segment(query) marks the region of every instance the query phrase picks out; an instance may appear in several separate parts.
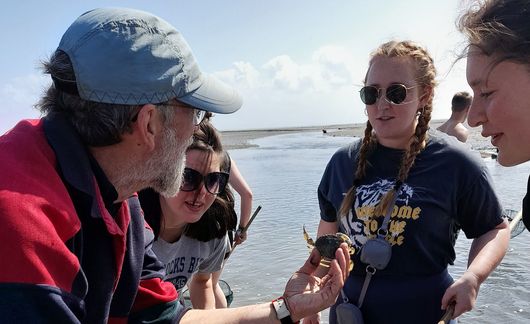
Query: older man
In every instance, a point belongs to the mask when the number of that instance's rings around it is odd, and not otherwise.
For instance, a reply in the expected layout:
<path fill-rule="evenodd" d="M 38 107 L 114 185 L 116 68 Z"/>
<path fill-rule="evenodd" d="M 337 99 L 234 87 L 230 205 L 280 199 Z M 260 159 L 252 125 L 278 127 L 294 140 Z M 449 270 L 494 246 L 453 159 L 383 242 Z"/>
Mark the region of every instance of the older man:
<path fill-rule="evenodd" d="M 339 249 L 328 273 L 323 279 L 313 275 L 320 258 L 316 251 L 289 282 L 283 297 L 274 302 L 226 310 L 186 310 L 178 301 L 174 286 L 161 280 L 163 269 L 150 249 L 152 242 L 144 240 L 144 223 L 139 205 L 134 199 L 125 201 L 140 189 L 151 187 L 165 195 L 174 195 L 179 188 L 185 151 L 195 126 L 200 122 L 204 112 L 232 113 L 241 107 L 241 98 L 233 89 L 200 72 L 189 48 L 182 36 L 168 23 L 146 12 L 127 9 L 97 9 L 81 15 L 65 33 L 57 49 L 44 67 L 54 82 L 38 105 L 45 116 L 41 119 L 22 121 L 0 138 L 0 236 L 4 242 L 0 246 L 0 256 L 4 265 L 0 273 L 0 317 L 2 321 L 16 323 L 47 323 L 164 322 L 201 323 L 246 321 L 251 322 L 288 322 L 318 311 L 334 302 L 348 273 L 345 246 Z"/>

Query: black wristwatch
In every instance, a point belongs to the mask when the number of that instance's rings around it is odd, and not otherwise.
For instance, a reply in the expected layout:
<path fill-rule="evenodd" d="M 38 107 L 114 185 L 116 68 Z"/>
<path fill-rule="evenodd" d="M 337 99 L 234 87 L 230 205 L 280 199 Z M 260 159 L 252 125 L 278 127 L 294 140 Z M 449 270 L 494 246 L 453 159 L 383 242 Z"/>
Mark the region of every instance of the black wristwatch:
<path fill-rule="evenodd" d="M 295 324 L 292 319 L 291 316 L 289 309 L 287 308 L 287 304 L 283 296 L 278 298 L 272 301 L 272 304 L 276 312 L 277 317 L 280 321 L 283 324 Z M 298 322 L 295 323 L 299 323 L 299 320 Z"/>

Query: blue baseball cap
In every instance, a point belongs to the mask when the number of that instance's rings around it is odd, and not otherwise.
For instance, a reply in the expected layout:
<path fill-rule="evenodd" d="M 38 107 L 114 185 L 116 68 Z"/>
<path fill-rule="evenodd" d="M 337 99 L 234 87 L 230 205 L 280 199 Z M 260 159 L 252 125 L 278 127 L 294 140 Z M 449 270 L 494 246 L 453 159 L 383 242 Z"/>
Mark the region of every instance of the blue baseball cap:
<path fill-rule="evenodd" d="M 125 8 L 100 8 L 86 12 L 73 22 L 63 36 L 57 49 L 66 53 L 71 60 L 76 78 L 75 85 L 70 87 L 84 100 L 106 103 L 133 105 L 162 103 L 175 98 L 180 101 L 202 110 L 224 114 L 237 111 L 242 106 L 242 99 L 236 90 L 211 76 L 201 72 L 186 41 L 176 29 L 164 20 L 152 14 L 142 11 Z M 59 89 L 68 81 L 53 79 Z"/>

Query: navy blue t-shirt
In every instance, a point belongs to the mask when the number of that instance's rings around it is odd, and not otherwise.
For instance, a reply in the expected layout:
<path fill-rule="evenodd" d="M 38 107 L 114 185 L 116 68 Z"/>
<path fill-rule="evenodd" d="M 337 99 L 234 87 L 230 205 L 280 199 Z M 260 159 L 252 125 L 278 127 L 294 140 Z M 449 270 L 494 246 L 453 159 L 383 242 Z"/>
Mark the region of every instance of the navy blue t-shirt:
<path fill-rule="evenodd" d="M 392 255 L 389 265 L 383 270 L 379 270 L 372 278 L 361 310 L 366 323 L 378 324 L 389 323 L 436 323 L 444 313 L 440 308 L 442 295 L 453 280 L 447 272 L 447 265 L 452 264 L 455 258 L 454 246 L 459 230 L 463 230 L 468 238 L 476 238 L 491 230 L 502 222 L 502 209 L 493 188 L 489 174 L 478 155 L 471 152 L 469 148 L 436 131 L 429 133 L 430 137 L 424 150 L 416 157 L 415 162 L 401 188 L 389 223 L 387 240 L 392 243 Z M 404 151 L 378 145 L 368 158 L 366 176 L 360 181 L 351 213 L 346 217 L 339 219 L 340 231 L 349 234 L 358 252 L 353 256 L 354 268 L 342 290 L 351 302 L 357 302 L 365 277 L 366 266 L 359 260 L 359 250 L 369 237 L 374 237 L 385 216 L 373 217 L 374 208 L 386 192 L 393 188 Z M 334 154 L 323 175 L 318 191 L 322 221 L 335 222 L 344 196 L 352 185 L 361 141 L 356 141 L 350 145 L 339 150 Z M 330 324 L 336 324 L 335 305 L 330 310 Z M 343 302 L 339 297 L 337 304 Z"/>
<path fill-rule="evenodd" d="M 378 276 L 385 275 L 429 275 L 441 273 L 455 260 L 454 246 L 459 230 L 462 229 L 468 238 L 476 238 L 489 231 L 502 222 L 502 209 L 492 185 L 491 177 L 479 156 L 466 147 L 437 132 L 430 132 L 430 137 L 424 150 L 416 157 L 415 162 L 401 188 L 389 223 L 387 240 L 392 244 L 392 258 L 387 268 L 378 272 Z M 353 274 L 365 276 L 365 268 L 360 261 L 358 252 L 367 239 L 374 236 L 385 216 L 373 217 L 374 208 L 386 192 L 393 188 L 404 151 L 388 148 L 378 144 L 376 148 L 369 156 L 365 176 L 360 182 L 352 208 L 354 212 L 339 220 L 340 230 L 350 236 L 357 251 L 353 259 L 355 264 Z M 328 222 L 336 221 L 339 209 L 345 194 L 352 185 L 360 143 L 360 139 L 346 147 L 339 149 L 333 156 L 328 164 L 318 189 L 318 195 L 321 212 L 321 219 Z"/>

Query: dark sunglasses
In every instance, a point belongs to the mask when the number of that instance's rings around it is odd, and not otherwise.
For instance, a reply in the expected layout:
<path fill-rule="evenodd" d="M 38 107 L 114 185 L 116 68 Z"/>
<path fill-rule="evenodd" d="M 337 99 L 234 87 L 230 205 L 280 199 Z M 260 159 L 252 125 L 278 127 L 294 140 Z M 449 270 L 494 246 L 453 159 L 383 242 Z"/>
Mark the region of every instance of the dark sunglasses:
<path fill-rule="evenodd" d="M 386 88 L 385 99 L 388 103 L 396 105 L 408 103 L 409 102 L 404 102 L 407 96 L 408 90 L 415 87 L 407 87 L 402 84 L 392 84 Z M 374 105 L 381 96 L 383 88 L 378 88 L 374 86 L 363 86 L 360 91 L 360 96 L 363 103 L 367 105 Z"/>
<path fill-rule="evenodd" d="M 212 194 L 216 195 L 223 192 L 228 182 L 229 174 L 225 172 L 215 172 L 209 173 L 203 176 L 201 173 L 196 170 L 186 167 L 184 170 L 182 183 L 180 189 L 181 190 L 187 192 L 195 191 L 200 188 L 201 183 L 203 183 L 207 191 Z"/>

